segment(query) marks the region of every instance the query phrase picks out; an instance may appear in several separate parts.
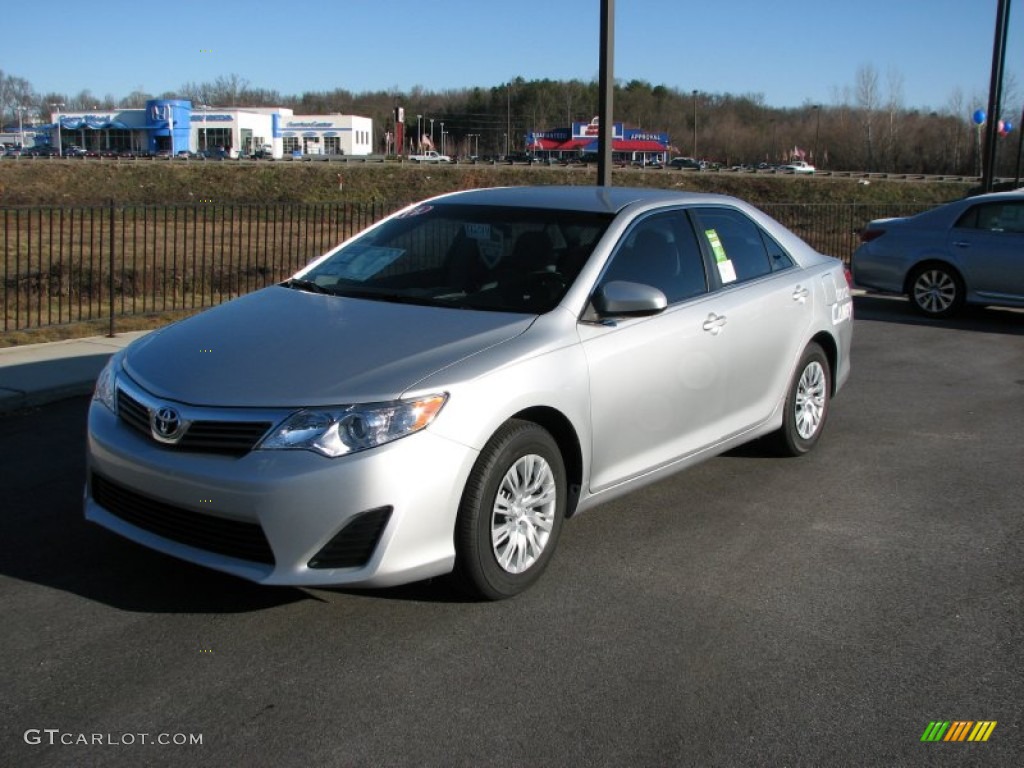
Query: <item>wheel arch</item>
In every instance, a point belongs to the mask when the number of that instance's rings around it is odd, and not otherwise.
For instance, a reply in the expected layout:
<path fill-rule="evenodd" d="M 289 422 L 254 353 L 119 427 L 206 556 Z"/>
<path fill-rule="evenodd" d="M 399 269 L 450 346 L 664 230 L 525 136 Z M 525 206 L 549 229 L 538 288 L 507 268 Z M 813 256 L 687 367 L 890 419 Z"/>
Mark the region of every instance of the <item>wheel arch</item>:
<path fill-rule="evenodd" d="M 947 259 L 933 257 L 924 259 L 915 263 L 908 268 L 903 280 L 902 293 L 909 296 L 912 290 L 912 285 L 915 275 L 922 269 L 930 267 L 940 267 L 949 270 L 960 283 L 960 285 L 964 285 L 964 278 L 959 268 L 953 263 Z"/>
<path fill-rule="evenodd" d="M 575 512 L 579 500 L 583 479 L 583 458 L 579 437 L 571 422 L 557 409 L 545 406 L 535 406 L 516 413 L 512 418 L 531 422 L 541 427 L 550 433 L 558 446 L 564 462 L 567 476 L 568 496 L 566 506 L 566 517 L 571 517 Z"/>
<path fill-rule="evenodd" d="M 836 376 L 838 368 L 838 347 L 835 338 L 829 332 L 821 331 L 812 338 L 809 343 L 817 343 L 824 352 L 829 366 L 830 396 L 836 395 Z"/>

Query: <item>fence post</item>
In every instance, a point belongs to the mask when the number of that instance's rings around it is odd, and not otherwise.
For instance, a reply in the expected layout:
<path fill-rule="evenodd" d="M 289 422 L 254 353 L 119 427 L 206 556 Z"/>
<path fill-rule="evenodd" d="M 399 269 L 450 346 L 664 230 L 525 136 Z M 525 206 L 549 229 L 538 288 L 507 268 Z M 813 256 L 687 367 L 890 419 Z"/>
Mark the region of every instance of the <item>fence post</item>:
<path fill-rule="evenodd" d="M 115 249 L 115 204 L 113 199 L 110 199 L 108 210 L 109 238 L 108 291 L 109 313 L 109 326 L 108 337 L 115 337 L 114 283 Z"/>

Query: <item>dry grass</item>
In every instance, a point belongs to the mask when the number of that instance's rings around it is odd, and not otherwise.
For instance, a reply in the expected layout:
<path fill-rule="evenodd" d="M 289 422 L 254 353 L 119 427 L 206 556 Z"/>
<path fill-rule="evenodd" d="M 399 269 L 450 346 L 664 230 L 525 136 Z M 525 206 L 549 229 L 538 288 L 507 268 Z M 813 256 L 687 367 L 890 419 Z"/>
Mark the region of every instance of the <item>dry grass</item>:
<path fill-rule="evenodd" d="M 9 160 L 0 161 L 0 205 L 95 205 L 110 202 L 156 204 L 211 202 L 215 204 L 238 203 L 402 202 L 456 190 L 492 186 L 535 184 L 593 184 L 596 180 L 596 167 L 479 165 L 427 166 L 393 162 L 375 163 L 229 161 L 223 162 L 175 161 Z M 926 182 L 874 179 L 868 185 L 851 178 L 678 171 L 666 169 L 617 169 L 614 173 L 615 185 L 668 188 L 732 194 L 756 203 L 940 203 L 963 196 L 971 184 L 958 182 Z"/>

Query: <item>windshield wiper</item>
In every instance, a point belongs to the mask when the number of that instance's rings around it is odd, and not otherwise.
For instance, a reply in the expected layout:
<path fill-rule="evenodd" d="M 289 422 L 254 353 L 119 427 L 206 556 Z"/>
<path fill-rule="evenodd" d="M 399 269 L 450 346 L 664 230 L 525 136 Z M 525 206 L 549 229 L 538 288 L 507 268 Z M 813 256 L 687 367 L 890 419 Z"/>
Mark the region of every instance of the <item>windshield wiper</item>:
<path fill-rule="evenodd" d="M 285 287 L 323 294 L 333 295 L 333 292 L 325 287 L 313 281 L 300 278 L 291 278 L 280 284 Z"/>

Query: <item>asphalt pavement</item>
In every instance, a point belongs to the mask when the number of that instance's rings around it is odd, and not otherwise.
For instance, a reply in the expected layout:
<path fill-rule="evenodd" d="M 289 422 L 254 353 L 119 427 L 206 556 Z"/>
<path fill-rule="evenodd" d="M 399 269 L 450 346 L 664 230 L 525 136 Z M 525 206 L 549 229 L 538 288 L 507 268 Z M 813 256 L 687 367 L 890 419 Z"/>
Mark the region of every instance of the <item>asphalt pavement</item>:
<path fill-rule="evenodd" d="M 88 398 L 81 395 L 0 419 L 0 692 L 0 765 L 5 766 L 535 766 L 1020 766 L 1024 752 L 1024 515 L 1024 313 L 973 311 L 954 321 L 927 322 L 899 301 L 857 298 L 852 378 L 834 402 L 823 438 L 812 454 L 779 460 L 750 445 L 569 520 L 549 569 L 532 590 L 503 603 L 469 603 L 442 580 L 372 591 L 262 587 L 157 554 L 83 521 L 81 507 Z M 987 743 L 921 741 L 934 721 L 989 721 L 997 723 Z M 113 346 L 94 342 L 76 357 L 106 358 Z M 0 376 L 39 364 L 30 357 L 6 366 L 0 352 Z"/>

